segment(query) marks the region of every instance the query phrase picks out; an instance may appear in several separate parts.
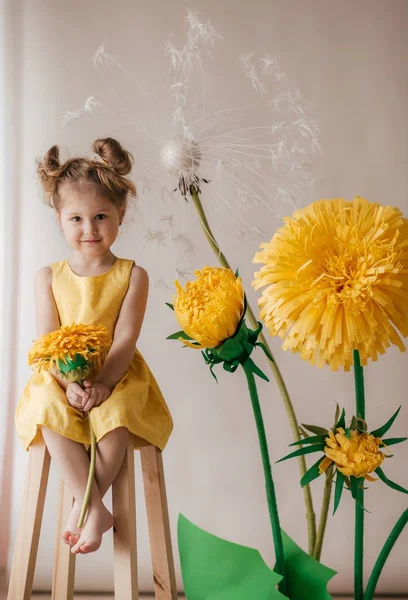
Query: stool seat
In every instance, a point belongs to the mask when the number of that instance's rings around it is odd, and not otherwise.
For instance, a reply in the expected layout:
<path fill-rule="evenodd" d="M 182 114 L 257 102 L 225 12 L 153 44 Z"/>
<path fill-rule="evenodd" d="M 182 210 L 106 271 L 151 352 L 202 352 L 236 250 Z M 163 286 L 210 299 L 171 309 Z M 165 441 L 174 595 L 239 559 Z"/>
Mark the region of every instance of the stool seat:
<path fill-rule="evenodd" d="M 28 466 L 11 570 L 7 600 L 30 600 L 50 466 L 50 455 L 45 444 L 41 442 L 32 445 L 29 450 Z M 153 445 L 147 444 L 140 448 L 143 480 L 147 514 L 155 594 L 156 600 L 177 600 L 177 594 L 162 457 L 161 451 Z M 121 468 L 112 486 L 112 509 L 114 520 L 113 542 L 114 548 L 114 600 L 138 600 L 135 484 L 133 443 L 130 438 Z M 70 551 L 70 546 L 62 541 L 61 537 L 75 498 L 60 479 L 59 502 L 51 600 L 74 600 L 75 556 Z"/>

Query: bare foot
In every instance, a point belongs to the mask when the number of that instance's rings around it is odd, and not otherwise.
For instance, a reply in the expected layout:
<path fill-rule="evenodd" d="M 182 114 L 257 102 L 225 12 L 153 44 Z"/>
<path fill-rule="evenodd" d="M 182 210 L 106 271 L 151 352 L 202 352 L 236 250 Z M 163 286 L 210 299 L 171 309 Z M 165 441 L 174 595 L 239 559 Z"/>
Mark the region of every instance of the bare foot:
<path fill-rule="evenodd" d="M 103 533 L 109 530 L 113 525 L 113 516 L 105 507 L 102 502 L 101 505 L 96 508 L 90 509 L 84 526 L 80 532 L 78 541 L 71 547 L 71 553 L 75 554 L 80 553 L 84 554 L 96 551 L 100 547 Z"/>
<path fill-rule="evenodd" d="M 78 522 L 81 508 L 76 501 L 75 501 L 68 519 L 67 523 L 66 528 L 62 534 L 62 540 L 67 544 L 72 545 L 76 543 L 78 539 L 81 532 L 81 529 L 76 526 Z"/>

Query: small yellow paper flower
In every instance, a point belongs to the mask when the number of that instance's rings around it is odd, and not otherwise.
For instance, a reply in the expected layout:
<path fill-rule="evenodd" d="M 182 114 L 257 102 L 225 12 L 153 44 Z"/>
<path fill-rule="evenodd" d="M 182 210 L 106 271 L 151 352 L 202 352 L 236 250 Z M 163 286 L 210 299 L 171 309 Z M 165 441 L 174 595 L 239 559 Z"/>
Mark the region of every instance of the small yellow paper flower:
<path fill-rule="evenodd" d="M 369 358 L 375 360 L 393 343 L 404 352 L 405 346 L 398 332 L 404 336 L 408 336 L 408 221 L 397 208 L 371 203 L 359 196 L 352 201 L 340 199 L 320 200 L 294 213 L 276 233 L 270 242 L 261 244 L 262 251 L 256 253 L 253 263 L 264 263 L 252 284 L 256 290 L 267 285 L 258 301 L 261 316 L 272 335 L 278 335 L 284 339 L 283 348 L 299 352 L 302 358 L 321 367 L 327 362 L 335 370 L 342 366 L 347 370 L 352 366 L 352 350 L 359 350 L 362 365 L 366 365 Z"/>
<path fill-rule="evenodd" d="M 189 341 L 183 339 L 183 343 L 193 348 L 215 348 L 225 340 L 233 336 L 243 315 L 244 309 L 244 292 L 241 278 L 235 276 L 231 269 L 219 268 L 212 268 L 207 266 L 200 270 L 195 271 L 196 279 L 185 284 L 184 288 L 176 280 L 177 298 L 173 298 L 175 314 L 181 327 L 185 333 L 200 345 L 194 345 Z"/>
<path fill-rule="evenodd" d="M 363 477 L 371 482 L 377 480 L 367 474 L 376 470 L 383 462 L 385 456 L 379 449 L 383 441 L 379 438 L 367 433 L 362 433 L 357 430 L 350 430 L 350 440 L 346 437 L 344 428 L 338 427 L 335 435 L 333 431 L 329 431 L 329 437 L 326 438 L 325 458 L 319 466 L 320 475 L 334 462 L 337 469 L 346 476 Z"/>
<path fill-rule="evenodd" d="M 69 326 L 64 326 L 43 336 L 34 343 L 28 355 L 28 362 L 30 366 L 35 366 L 37 370 L 46 369 L 50 370 L 55 366 L 58 370 L 61 366 L 61 363 L 67 363 L 67 361 L 74 361 L 78 355 L 84 359 L 92 367 L 97 370 L 100 368 L 110 346 L 111 342 L 109 338 L 107 329 L 102 325 L 96 325 L 78 324 L 74 323 Z"/>

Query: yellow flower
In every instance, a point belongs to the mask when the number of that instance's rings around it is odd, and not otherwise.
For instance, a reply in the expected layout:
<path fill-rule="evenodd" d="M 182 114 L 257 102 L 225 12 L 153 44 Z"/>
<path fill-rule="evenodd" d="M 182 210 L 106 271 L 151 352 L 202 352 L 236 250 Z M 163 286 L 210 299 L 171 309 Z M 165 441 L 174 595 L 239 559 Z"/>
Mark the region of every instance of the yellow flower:
<path fill-rule="evenodd" d="M 258 301 L 261 316 L 272 335 L 278 335 L 284 339 L 283 348 L 299 352 L 302 358 L 321 367 L 326 363 L 336 370 L 342 366 L 348 371 L 352 364 L 352 350 L 359 350 L 362 365 L 366 365 L 369 358 L 375 360 L 393 343 L 404 352 L 405 346 L 398 332 L 404 336 L 408 336 L 408 221 L 397 208 L 371 203 L 359 196 L 352 201 L 340 199 L 320 200 L 294 213 L 276 233 L 270 242 L 261 244 L 262 251 L 256 253 L 253 263 L 264 263 L 252 284 L 256 290 L 267 285 Z"/>
<path fill-rule="evenodd" d="M 195 346 L 187 340 L 181 340 L 188 346 L 194 348 L 215 348 L 225 340 L 233 336 L 243 315 L 244 309 L 244 292 L 241 278 L 235 276 L 231 269 L 219 268 L 212 268 L 207 266 L 200 270 L 195 271 L 196 279 L 185 284 L 184 288 L 176 280 L 177 296 L 174 301 L 174 311 L 180 325 L 184 332 L 191 338 L 200 344 Z"/>
<path fill-rule="evenodd" d="M 370 434 L 366 433 L 362 433 L 357 430 L 350 430 L 350 440 L 346 437 L 344 428 L 338 427 L 335 435 L 333 431 L 329 431 L 329 435 L 326 439 L 325 453 L 326 457 L 321 463 L 319 467 L 320 475 L 334 462 L 337 469 L 346 476 L 363 477 L 371 482 L 377 480 L 367 474 L 376 470 L 383 462 L 385 455 L 378 449 L 382 443 L 381 439 Z"/>
<path fill-rule="evenodd" d="M 58 361 L 67 362 L 67 360 L 72 361 L 79 355 L 89 363 L 94 369 L 99 369 L 106 355 L 111 343 L 109 338 L 107 329 L 102 325 L 96 325 L 78 324 L 74 323 L 69 326 L 64 326 L 43 336 L 34 343 L 28 355 L 28 365 L 35 366 L 38 370 L 45 369 L 51 370 L 54 366 L 58 369 L 61 367 Z"/>

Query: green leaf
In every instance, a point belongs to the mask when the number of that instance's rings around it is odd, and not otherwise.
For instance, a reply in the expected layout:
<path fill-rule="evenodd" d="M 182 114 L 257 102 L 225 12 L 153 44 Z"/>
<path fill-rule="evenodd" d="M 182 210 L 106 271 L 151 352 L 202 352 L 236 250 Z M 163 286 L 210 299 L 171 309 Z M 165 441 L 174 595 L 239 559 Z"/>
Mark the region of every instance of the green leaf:
<path fill-rule="evenodd" d="M 345 409 L 343 408 L 340 418 L 337 422 L 334 428 L 335 430 L 340 427 L 344 429 L 345 427 Z"/>
<path fill-rule="evenodd" d="M 181 337 L 182 338 L 190 341 L 194 338 L 192 338 L 186 334 L 183 330 L 176 332 L 168 336 L 166 339 L 177 339 Z"/>
<path fill-rule="evenodd" d="M 345 480 L 345 476 L 341 472 L 337 470 L 336 482 L 335 485 L 334 506 L 333 515 L 335 514 L 339 505 L 344 487 Z"/>
<path fill-rule="evenodd" d="M 408 439 L 407 437 L 403 437 L 401 438 L 392 438 L 382 439 L 382 442 L 388 446 L 394 445 L 405 441 Z"/>
<path fill-rule="evenodd" d="M 178 543 L 182 575 L 186 598 L 190 600 L 285 600 L 284 596 L 276 589 L 277 584 L 282 580 L 282 576 L 271 570 L 265 563 L 258 550 L 230 542 L 211 534 L 196 526 L 180 513 L 178 521 Z"/>
<path fill-rule="evenodd" d="M 399 413 L 401 406 L 400 406 L 390 419 L 381 427 L 373 431 L 371 431 L 371 435 L 382 438 L 382 437 L 391 427 Z"/>
<path fill-rule="evenodd" d="M 397 491 L 408 494 L 408 490 L 404 488 L 398 484 L 388 479 L 383 471 L 379 466 L 375 471 L 380 479 L 391 488 Z"/>
<path fill-rule="evenodd" d="M 237 268 L 235 272 L 235 277 L 238 278 L 239 276 L 239 268 Z"/>
<path fill-rule="evenodd" d="M 321 475 L 319 469 L 320 464 L 324 460 L 325 456 L 323 456 L 310 468 L 308 469 L 301 479 L 300 483 L 302 488 L 303 487 Z"/>
<path fill-rule="evenodd" d="M 334 422 L 336 424 L 338 422 L 340 414 L 340 408 L 338 403 L 336 401 L 336 408 Z"/>
<path fill-rule="evenodd" d="M 307 444 L 324 443 L 327 436 L 325 435 L 318 435 L 314 436 L 309 436 L 305 439 L 302 439 L 298 441 L 296 441 L 290 444 L 290 446 L 300 445 L 303 444 Z"/>
<path fill-rule="evenodd" d="M 326 444 L 314 444 L 316 445 L 307 446 L 303 448 L 297 450 L 286 456 L 282 458 L 275 462 L 278 463 L 284 461 L 288 459 L 293 458 L 304 455 L 313 453 L 319 451 L 324 451 L 325 445 Z"/>
<path fill-rule="evenodd" d="M 269 379 L 263 372 L 253 361 L 250 357 L 249 357 L 245 359 L 245 363 L 249 365 L 251 370 L 254 374 L 259 376 L 262 379 L 268 382 L 269 382 Z"/>
<path fill-rule="evenodd" d="M 174 306 L 170 303 L 166 302 L 165 304 L 174 311 Z"/>
<path fill-rule="evenodd" d="M 318 561 L 304 552 L 282 529 L 282 535 L 284 550 L 286 573 L 286 581 L 288 588 L 288 597 L 291 600 L 329 600 L 333 597 L 327 592 L 327 585 L 329 581 L 337 572 Z M 253 600 L 258 600 L 258 595 L 248 596 L 247 598 Z"/>
<path fill-rule="evenodd" d="M 311 425 L 304 424 L 302 422 L 302 426 L 309 431 L 318 435 L 328 435 L 328 430 L 319 426 Z"/>
<path fill-rule="evenodd" d="M 306 438 L 309 438 L 310 436 L 307 432 L 303 427 L 299 426 L 299 430 L 302 435 Z"/>

